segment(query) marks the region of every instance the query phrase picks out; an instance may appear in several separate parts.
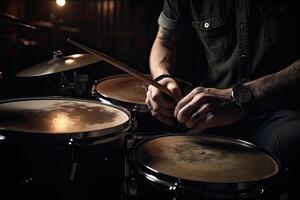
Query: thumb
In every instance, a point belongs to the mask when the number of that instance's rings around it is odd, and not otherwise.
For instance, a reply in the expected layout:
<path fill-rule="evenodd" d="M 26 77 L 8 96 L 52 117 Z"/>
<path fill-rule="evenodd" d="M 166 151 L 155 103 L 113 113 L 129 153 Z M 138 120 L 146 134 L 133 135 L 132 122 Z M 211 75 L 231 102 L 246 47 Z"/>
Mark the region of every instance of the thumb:
<path fill-rule="evenodd" d="M 181 90 L 177 84 L 170 84 L 169 83 L 168 88 L 173 95 L 178 102 L 182 97 L 182 95 Z"/>

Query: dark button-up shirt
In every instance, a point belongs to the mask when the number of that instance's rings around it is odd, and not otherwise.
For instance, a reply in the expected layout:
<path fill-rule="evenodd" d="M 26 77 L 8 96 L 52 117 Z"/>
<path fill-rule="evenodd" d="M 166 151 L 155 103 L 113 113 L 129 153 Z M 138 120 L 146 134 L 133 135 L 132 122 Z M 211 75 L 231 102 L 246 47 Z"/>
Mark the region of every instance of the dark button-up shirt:
<path fill-rule="evenodd" d="M 205 55 L 206 65 L 201 65 L 201 70 L 206 72 L 205 78 L 209 85 L 220 88 L 228 87 L 240 82 L 251 80 L 267 74 L 274 73 L 287 66 L 300 57 L 300 35 L 298 29 L 300 22 L 300 10 L 297 1 L 271 0 L 165 0 L 163 10 L 159 18 L 158 22 L 160 26 L 174 31 L 180 35 L 184 35 L 186 30 L 194 30 L 201 42 L 201 53 Z"/>

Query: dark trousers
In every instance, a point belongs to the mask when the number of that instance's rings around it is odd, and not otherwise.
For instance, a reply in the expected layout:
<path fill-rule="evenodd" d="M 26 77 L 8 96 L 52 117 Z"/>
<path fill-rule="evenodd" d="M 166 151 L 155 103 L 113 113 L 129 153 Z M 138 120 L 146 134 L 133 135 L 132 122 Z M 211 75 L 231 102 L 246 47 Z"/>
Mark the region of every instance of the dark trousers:
<path fill-rule="evenodd" d="M 287 170 L 286 172 L 287 188 L 290 192 L 289 196 L 289 200 L 296 200 L 300 199 L 298 188 L 298 181 L 300 177 L 300 164 L 298 164 L 300 160 L 300 156 L 298 154 L 300 151 L 300 111 L 290 110 L 281 110 L 273 113 L 265 118 L 259 125 L 256 129 L 251 139 L 253 143 L 262 148 L 270 152 L 279 159 L 282 165 L 283 170 Z"/>
<path fill-rule="evenodd" d="M 282 165 L 282 170 L 284 175 L 281 189 L 287 190 L 289 196 L 289 200 L 300 200 L 300 190 L 298 191 L 298 186 L 297 182 L 300 177 L 300 157 L 299 153 L 300 153 L 300 110 L 279 110 L 267 115 L 261 119 L 257 120 L 252 120 L 244 119 L 232 125 L 225 127 L 221 127 L 204 131 L 208 134 L 214 134 L 246 140 L 247 140 L 255 144 L 259 147 L 269 152 L 277 158 L 278 158 Z"/>

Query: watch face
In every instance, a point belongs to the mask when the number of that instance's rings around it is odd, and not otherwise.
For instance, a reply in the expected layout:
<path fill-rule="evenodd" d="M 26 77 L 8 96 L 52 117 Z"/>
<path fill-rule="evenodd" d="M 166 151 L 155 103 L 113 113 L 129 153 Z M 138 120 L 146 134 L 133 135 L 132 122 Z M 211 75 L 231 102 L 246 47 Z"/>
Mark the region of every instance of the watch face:
<path fill-rule="evenodd" d="M 236 88 L 235 87 L 234 94 L 234 98 L 237 104 L 241 105 L 247 103 L 251 101 L 252 97 L 252 93 L 250 89 L 242 85 L 240 86 Z"/>

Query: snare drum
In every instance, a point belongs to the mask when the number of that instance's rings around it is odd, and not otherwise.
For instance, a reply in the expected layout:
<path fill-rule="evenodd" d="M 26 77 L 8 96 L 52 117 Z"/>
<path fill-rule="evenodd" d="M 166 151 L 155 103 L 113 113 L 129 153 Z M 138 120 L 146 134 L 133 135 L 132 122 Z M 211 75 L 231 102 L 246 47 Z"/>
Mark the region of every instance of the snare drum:
<path fill-rule="evenodd" d="M 118 75 L 108 77 L 101 80 L 92 86 L 92 95 L 99 98 L 107 100 L 113 104 L 120 105 L 126 108 L 131 111 L 137 108 L 140 112 L 142 111 L 146 111 L 147 109 L 145 102 L 147 89 L 149 84 L 142 81 L 132 76 L 126 74 Z M 151 75 L 146 75 L 149 76 Z"/>
<path fill-rule="evenodd" d="M 280 171 L 280 164 L 277 160 L 267 153 L 259 149 L 254 145 L 244 141 L 212 136 L 188 135 L 178 134 L 180 135 L 167 135 L 144 140 L 137 144 L 133 154 L 134 168 L 136 172 L 137 190 L 138 199 L 196 199 L 200 200 L 213 199 L 263 199 L 272 183 L 278 175 Z"/>
<path fill-rule="evenodd" d="M 103 102 L 108 102 L 112 104 L 119 105 L 128 109 L 131 113 L 133 118 L 132 120 L 135 126 L 134 128 L 134 132 L 151 132 L 164 130 L 169 131 L 177 127 L 170 127 L 163 124 L 154 118 L 152 116 L 147 107 L 145 102 L 147 89 L 149 84 L 144 82 L 137 78 L 126 74 L 107 77 L 95 83 L 92 88 L 92 96 Z M 182 80 L 178 80 L 178 82 L 184 91 L 184 93 L 190 90 L 191 84 Z M 148 73 L 146 76 L 151 77 Z"/>
<path fill-rule="evenodd" d="M 75 199 L 91 197 L 96 198 L 104 197 L 111 198 L 119 198 L 121 194 L 122 183 L 124 171 L 125 149 L 125 138 L 131 125 L 130 114 L 126 109 L 118 106 L 104 104 L 97 101 L 93 101 L 64 98 L 44 97 L 46 98 L 30 98 L 6 100 L 0 102 L 0 134 L 6 138 L 11 156 L 15 158 L 15 162 L 5 164 L 17 166 L 18 171 L 11 172 L 12 174 L 19 173 L 19 179 L 18 181 L 23 195 L 31 199 L 43 199 L 47 195 L 54 199 L 60 199 L 63 197 Z"/>
<path fill-rule="evenodd" d="M 163 129 L 166 127 L 152 116 L 148 109 L 145 102 L 148 84 L 130 75 L 125 74 L 121 74 L 104 78 L 95 84 L 92 88 L 92 95 L 102 102 L 108 102 L 114 105 L 119 105 L 128 109 L 131 113 L 133 125 L 133 133 L 142 132 L 149 132 Z"/>

